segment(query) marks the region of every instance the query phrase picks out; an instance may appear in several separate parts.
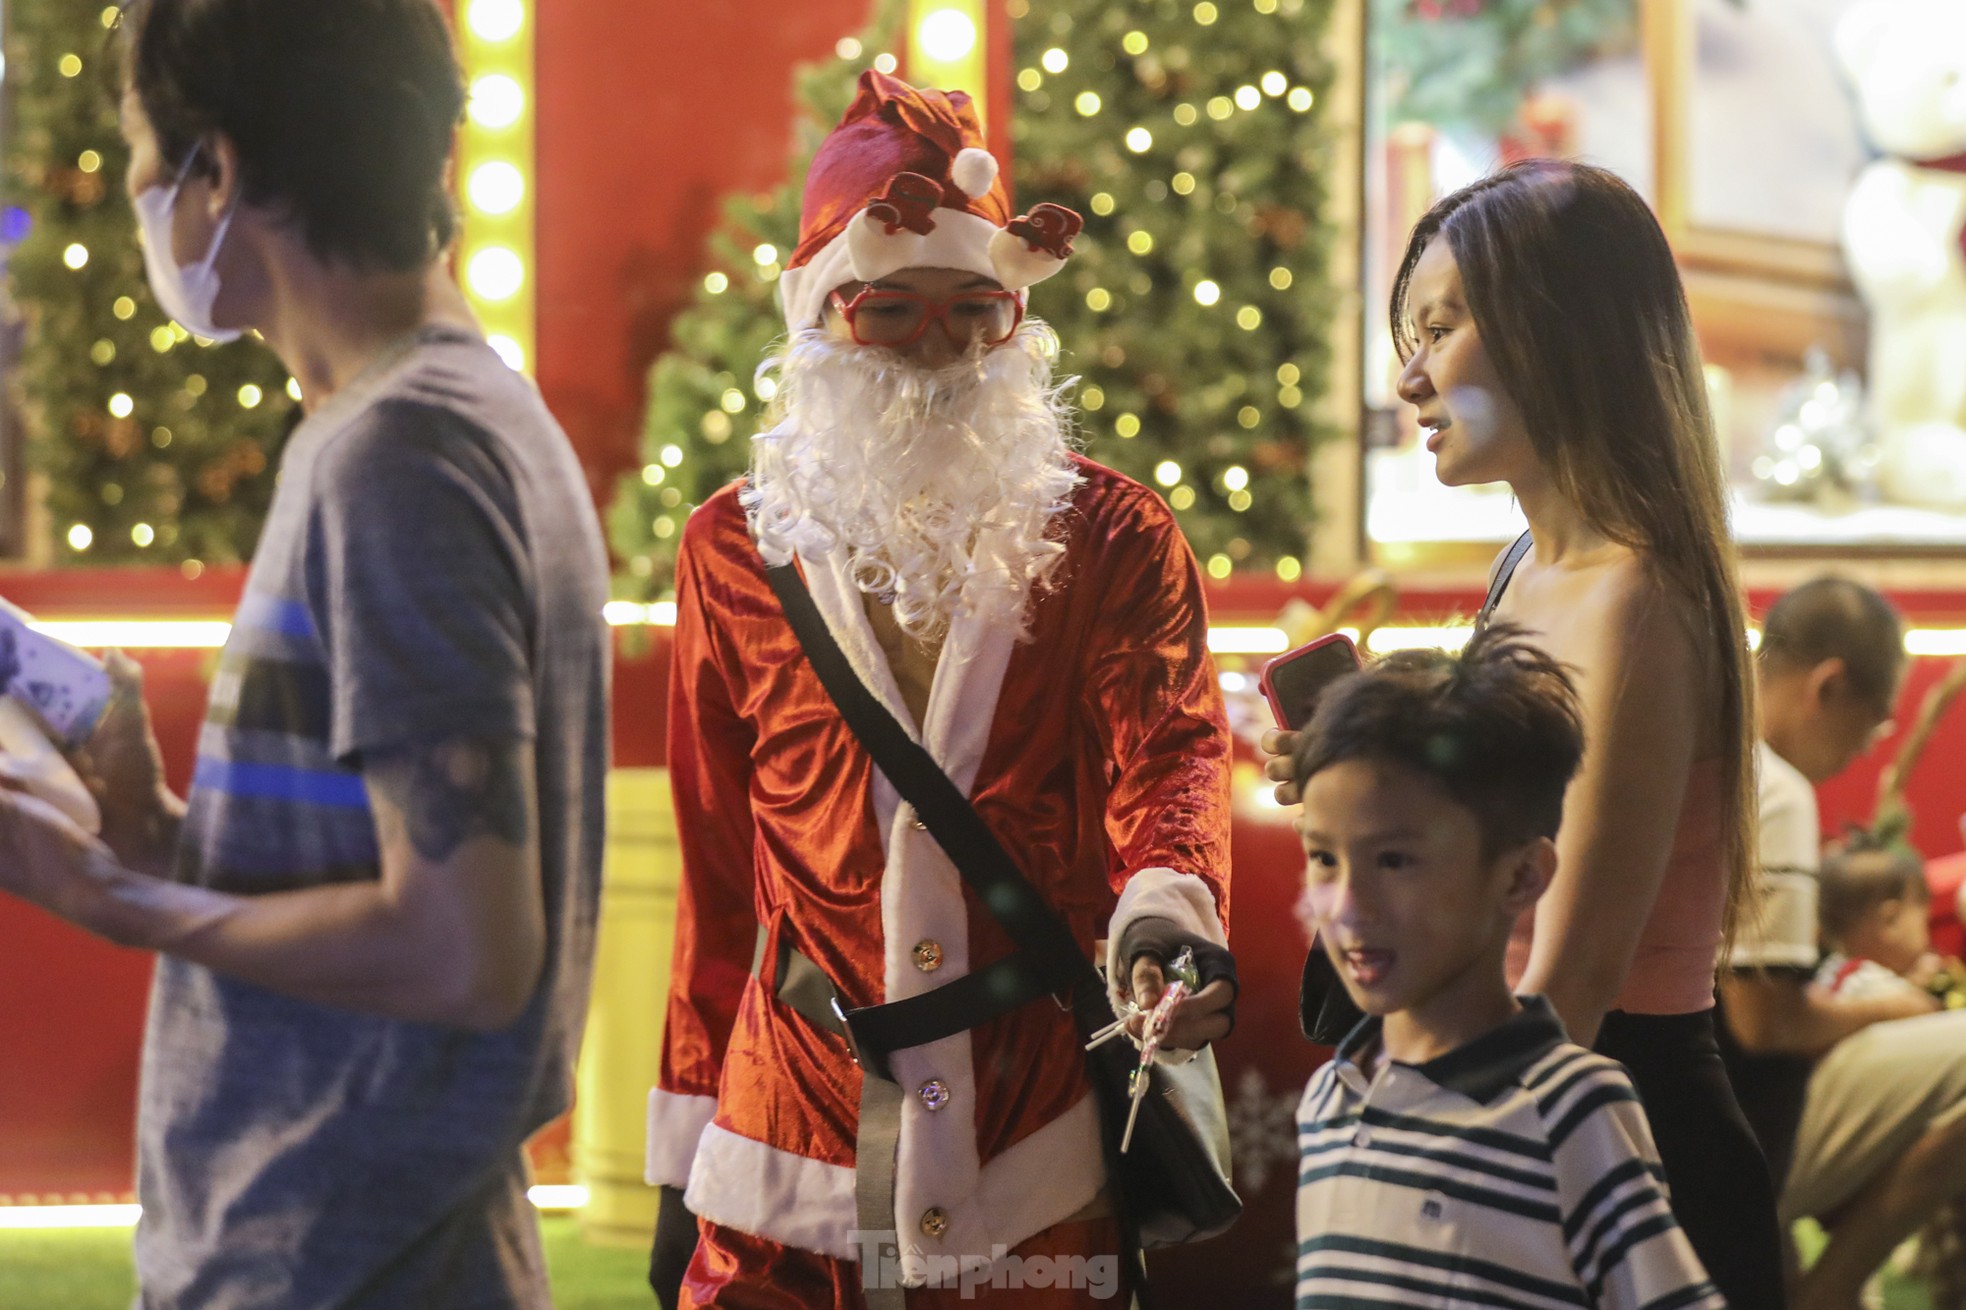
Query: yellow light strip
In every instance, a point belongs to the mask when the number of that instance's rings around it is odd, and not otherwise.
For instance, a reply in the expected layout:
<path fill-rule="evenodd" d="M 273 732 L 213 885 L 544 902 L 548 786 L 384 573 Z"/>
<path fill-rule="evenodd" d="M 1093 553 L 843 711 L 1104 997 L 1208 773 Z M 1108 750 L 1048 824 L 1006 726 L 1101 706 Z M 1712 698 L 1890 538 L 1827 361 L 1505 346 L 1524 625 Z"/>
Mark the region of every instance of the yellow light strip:
<path fill-rule="evenodd" d="M 584 1207 L 591 1197 L 588 1186 L 578 1184 L 566 1185 L 535 1185 L 529 1187 L 528 1197 L 532 1204 L 541 1211 L 564 1212 L 576 1210 Z"/>
<path fill-rule="evenodd" d="M 633 626 L 637 625 L 674 626 L 676 619 L 676 607 L 673 601 L 660 601 L 646 606 L 627 601 L 613 601 L 604 606 L 604 617 L 611 626 Z"/>
<path fill-rule="evenodd" d="M 1210 651 L 1217 654 L 1277 654 L 1289 649 L 1288 637 L 1282 630 L 1274 627 L 1248 627 L 1229 625 L 1216 625 L 1209 628 L 1208 643 Z"/>
<path fill-rule="evenodd" d="M 971 95 L 981 120 L 986 112 L 987 90 L 986 15 L 982 0 L 910 0 L 906 74 L 916 86 L 965 91 Z"/>
<path fill-rule="evenodd" d="M 460 268 L 464 289 L 491 342 L 513 367 L 532 373 L 535 364 L 536 292 L 534 57 L 534 0 L 469 0 L 458 7 L 460 56 L 470 92 L 466 121 L 458 136 L 457 174 L 464 215 Z"/>
<path fill-rule="evenodd" d="M 1906 632 L 1904 642 L 1908 655 L 1932 657 L 1951 657 L 1966 656 L 1966 629 L 1913 629 Z"/>
<path fill-rule="evenodd" d="M 232 625 L 223 620 L 88 620 L 36 620 L 32 628 L 82 648 L 141 650 L 176 649 L 207 650 L 223 648 Z M 1365 645 L 1373 655 L 1408 648 L 1460 649 L 1472 634 L 1469 625 L 1447 626 L 1388 626 L 1375 630 Z M 1227 624 L 1210 626 L 1208 642 L 1211 653 L 1231 655 L 1271 655 L 1288 649 L 1288 635 L 1278 627 Z M 1966 627 L 1911 629 L 1904 634 L 1907 655 L 1934 658 L 1966 657 Z M 672 628 L 677 620 L 674 601 L 645 604 L 615 600 L 604 607 L 605 620 L 613 627 L 651 626 Z M 1751 627 L 1748 632 L 1749 647 L 1759 646 L 1760 631 Z M 1355 629 L 1341 630 L 1355 637 Z"/>
<path fill-rule="evenodd" d="M 135 1227 L 142 1209 L 137 1204 L 75 1204 L 71 1205 L 0 1205 L 0 1230 L 93 1229 L 110 1229 Z M 589 1188 L 584 1185 L 535 1185 L 529 1188 L 529 1199 L 536 1209 L 545 1212 L 570 1212 L 583 1208 L 590 1199 Z"/>
<path fill-rule="evenodd" d="M 76 646 L 94 649 L 219 649 L 225 644 L 231 625 L 223 621 L 136 620 L 44 620 L 31 623 L 33 629 Z"/>
<path fill-rule="evenodd" d="M 45 1206 L 0 1206 L 0 1230 L 108 1228 L 129 1228 L 136 1224 L 140 1214 L 140 1207 L 134 1204 L 78 1204 Z"/>

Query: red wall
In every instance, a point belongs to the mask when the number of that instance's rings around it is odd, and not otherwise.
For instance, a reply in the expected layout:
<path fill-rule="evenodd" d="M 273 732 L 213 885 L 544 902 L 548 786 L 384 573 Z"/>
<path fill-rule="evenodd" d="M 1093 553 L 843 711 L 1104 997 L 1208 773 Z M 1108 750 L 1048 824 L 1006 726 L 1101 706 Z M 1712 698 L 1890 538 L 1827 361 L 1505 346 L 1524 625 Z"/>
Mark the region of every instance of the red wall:
<path fill-rule="evenodd" d="M 615 476 L 644 462 L 638 455 L 645 371 L 666 342 L 667 322 L 689 299 L 701 274 L 705 240 L 730 193 L 768 190 L 786 178 L 794 64 L 824 57 L 866 21 L 869 0 L 722 0 L 710 5 L 541 3 L 537 36 L 538 381 L 549 404 L 574 440 L 600 500 L 610 496 Z"/>

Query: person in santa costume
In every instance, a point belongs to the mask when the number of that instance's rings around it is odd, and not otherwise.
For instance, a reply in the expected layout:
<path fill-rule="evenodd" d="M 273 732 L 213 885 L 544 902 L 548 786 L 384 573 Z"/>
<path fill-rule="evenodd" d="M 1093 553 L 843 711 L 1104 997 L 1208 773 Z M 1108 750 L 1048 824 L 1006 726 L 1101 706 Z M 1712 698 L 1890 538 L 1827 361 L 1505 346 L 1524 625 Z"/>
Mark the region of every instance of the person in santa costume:
<path fill-rule="evenodd" d="M 866 72 L 846 117 L 817 152 L 805 188 L 800 242 L 780 283 L 790 333 L 776 359 L 775 425 L 757 437 L 748 481 L 715 494 L 690 517 L 679 552 L 669 754 L 684 866 L 659 1086 L 649 1098 L 648 1181 L 665 1189 L 651 1278 L 667 1304 L 747 1308 L 1015 1303 L 1020 1308 L 1112 1304 L 1123 1241 L 1081 1042 L 1069 1013 L 1044 995 L 957 1034 L 892 1052 L 887 1085 L 860 1067 L 832 1014 L 928 993 L 1012 953 L 1008 937 L 852 734 L 805 657 L 764 570 L 794 560 L 829 630 L 866 686 L 948 774 L 1090 957 L 1101 941 L 1117 1010 L 1160 996 L 1163 962 L 1185 945 L 1197 952 L 1204 986 L 1180 1008 L 1167 1045 L 1193 1051 L 1231 1030 L 1235 981 L 1226 945 L 1230 749 L 1195 558 L 1157 494 L 1072 452 L 1050 330 L 1025 314 L 1025 289 L 1060 269 L 1081 221 L 1055 204 L 1016 217 L 969 100 Z M 1036 1291 L 1032 1257 L 1047 1257 L 1054 1287 Z"/>

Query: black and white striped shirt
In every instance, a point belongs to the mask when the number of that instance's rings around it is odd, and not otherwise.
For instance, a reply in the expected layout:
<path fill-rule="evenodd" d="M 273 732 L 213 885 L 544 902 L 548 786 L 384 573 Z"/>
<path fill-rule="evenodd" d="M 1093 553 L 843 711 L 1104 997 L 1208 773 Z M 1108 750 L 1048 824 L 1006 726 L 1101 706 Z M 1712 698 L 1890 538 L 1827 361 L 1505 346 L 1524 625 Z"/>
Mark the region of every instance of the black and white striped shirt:
<path fill-rule="evenodd" d="M 1571 1043 L 1545 1000 L 1529 996 L 1518 1015 L 1484 1036 L 1422 1066 L 1383 1061 L 1378 1075 L 1368 1078 L 1359 1061 L 1379 1043 L 1379 1020 L 1362 1022 L 1309 1085 L 1299 1108 L 1298 1308 L 1472 1305 L 1520 1310 L 1590 1307 L 1606 1310 L 1726 1310 L 1672 1214 L 1656 1149 L 1636 1093 L 1621 1065 Z"/>

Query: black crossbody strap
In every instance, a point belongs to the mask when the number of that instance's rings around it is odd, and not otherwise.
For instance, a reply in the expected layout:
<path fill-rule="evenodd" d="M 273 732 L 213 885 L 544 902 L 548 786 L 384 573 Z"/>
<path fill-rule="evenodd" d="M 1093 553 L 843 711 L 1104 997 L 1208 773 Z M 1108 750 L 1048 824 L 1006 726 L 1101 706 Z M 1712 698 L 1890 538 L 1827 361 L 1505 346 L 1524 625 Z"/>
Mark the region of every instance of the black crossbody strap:
<path fill-rule="evenodd" d="M 1064 921 L 1046 904 L 965 797 L 925 748 L 916 742 L 864 684 L 835 641 L 794 563 L 766 568 L 766 574 L 809 661 L 853 733 L 903 799 L 909 803 L 968 884 L 1025 957 L 1023 972 L 1032 980 L 1017 991 L 1029 993 L 1015 1003 L 1049 992 L 1065 992 L 1098 976 Z M 982 995 L 1005 991 L 1010 973 L 985 969 L 972 977 L 991 981 L 966 984 Z M 943 989 L 877 1009 L 928 1001 Z"/>
<path fill-rule="evenodd" d="M 1526 530 L 1511 545 L 1496 570 L 1485 599 L 1475 621 L 1475 627 L 1479 629 L 1485 627 L 1506 590 L 1518 566 L 1533 544 L 1532 534 Z"/>

